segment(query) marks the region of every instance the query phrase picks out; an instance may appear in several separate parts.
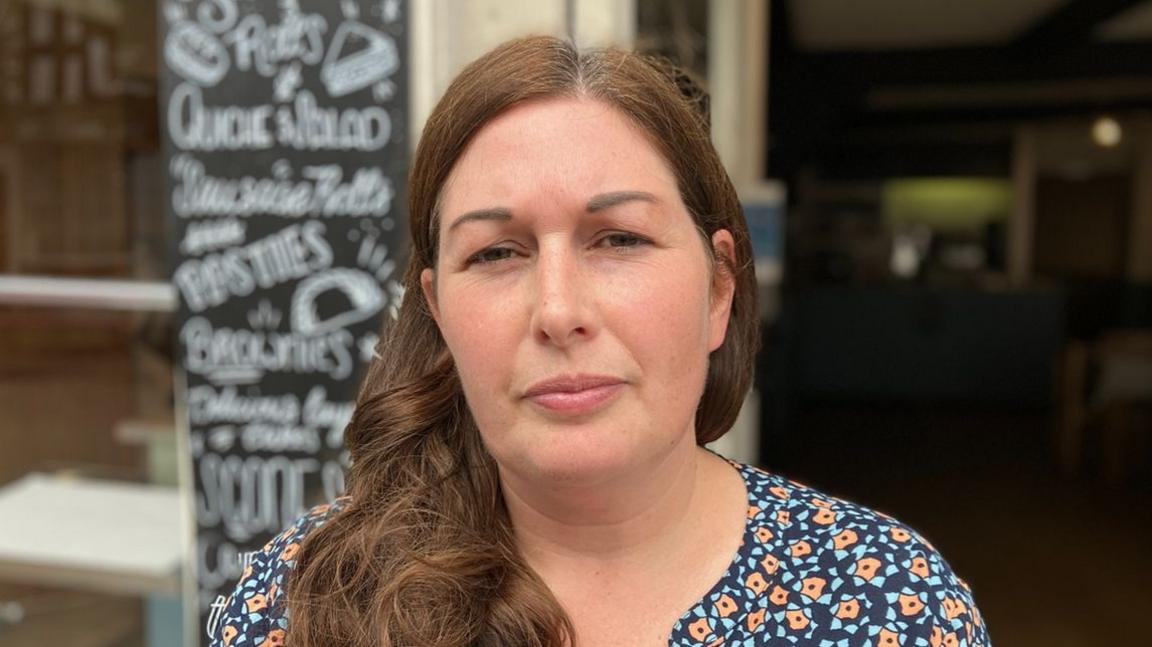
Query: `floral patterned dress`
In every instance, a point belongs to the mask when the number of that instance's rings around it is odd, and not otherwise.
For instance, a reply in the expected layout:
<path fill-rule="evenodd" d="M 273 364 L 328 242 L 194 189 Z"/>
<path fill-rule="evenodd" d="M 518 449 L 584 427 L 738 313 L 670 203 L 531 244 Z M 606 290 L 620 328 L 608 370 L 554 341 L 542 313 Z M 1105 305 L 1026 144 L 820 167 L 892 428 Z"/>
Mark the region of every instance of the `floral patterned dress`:
<path fill-rule="evenodd" d="M 669 646 L 748 646 L 807 645 L 823 647 L 986 647 L 991 644 L 970 590 L 926 540 L 905 525 L 885 515 L 833 497 L 753 467 L 733 462 L 746 483 L 749 505 L 743 542 L 724 576 L 670 630 Z M 256 553 L 227 604 L 210 647 L 275 647 L 283 644 L 289 618 L 280 597 L 302 539 L 338 508 L 339 503 L 314 509 Z"/>

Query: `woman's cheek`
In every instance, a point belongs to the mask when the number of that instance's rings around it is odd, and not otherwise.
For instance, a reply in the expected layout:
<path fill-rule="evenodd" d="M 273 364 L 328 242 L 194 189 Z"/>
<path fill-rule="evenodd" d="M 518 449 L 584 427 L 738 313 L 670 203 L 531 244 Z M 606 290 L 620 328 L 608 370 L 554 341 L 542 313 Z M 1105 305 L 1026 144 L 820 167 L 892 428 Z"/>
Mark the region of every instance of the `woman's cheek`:
<path fill-rule="evenodd" d="M 452 291 L 445 295 L 451 299 L 450 313 L 445 321 L 445 338 L 462 378 L 469 378 L 466 387 L 488 390 L 495 384 L 509 379 L 505 373 L 509 372 L 524 326 L 519 313 L 519 300 L 516 291 L 497 292 L 473 287 L 469 289 Z"/>

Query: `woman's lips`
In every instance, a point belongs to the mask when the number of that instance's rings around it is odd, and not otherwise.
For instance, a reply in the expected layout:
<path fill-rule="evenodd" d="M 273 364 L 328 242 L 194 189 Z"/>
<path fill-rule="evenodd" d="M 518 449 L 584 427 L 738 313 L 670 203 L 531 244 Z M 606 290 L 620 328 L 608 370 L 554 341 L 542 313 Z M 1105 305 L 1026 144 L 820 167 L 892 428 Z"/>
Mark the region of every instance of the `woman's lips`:
<path fill-rule="evenodd" d="M 605 376 L 570 376 L 543 381 L 531 387 L 527 392 L 525 397 L 536 405 L 558 413 L 575 414 L 588 413 L 602 406 L 616 397 L 625 386 L 625 382 L 619 379 Z"/>

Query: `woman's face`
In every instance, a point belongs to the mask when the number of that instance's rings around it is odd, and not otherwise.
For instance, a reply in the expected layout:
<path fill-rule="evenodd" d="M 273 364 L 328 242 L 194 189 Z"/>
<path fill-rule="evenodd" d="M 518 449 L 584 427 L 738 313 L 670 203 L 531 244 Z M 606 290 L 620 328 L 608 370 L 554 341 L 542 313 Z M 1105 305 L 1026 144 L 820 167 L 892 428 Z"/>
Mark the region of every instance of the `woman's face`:
<path fill-rule="evenodd" d="M 422 286 L 455 361 L 464 392 L 487 448 L 503 471 L 525 479 L 590 485 L 660 462 L 675 446 L 694 445 L 694 413 L 704 388 L 708 357 L 724 340 L 732 293 L 731 281 L 714 274 L 706 246 L 679 196 L 673 173 L 643 132 L 618 110 L 596 100 L 564 98 L 525 102 L 503 113 L 479 130 L 450 174 L 442 194 L 437 266 L 423 271 Z M 717 254 L 733 256 L 732 235 L 720 230 L 710 241 Z"/>

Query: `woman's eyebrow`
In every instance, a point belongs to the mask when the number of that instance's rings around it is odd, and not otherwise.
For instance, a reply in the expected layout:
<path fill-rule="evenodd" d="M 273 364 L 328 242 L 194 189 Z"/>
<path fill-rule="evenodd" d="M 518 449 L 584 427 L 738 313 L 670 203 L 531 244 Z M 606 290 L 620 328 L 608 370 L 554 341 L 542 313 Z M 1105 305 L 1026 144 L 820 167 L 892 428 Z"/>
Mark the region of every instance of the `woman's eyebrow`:
<path fill-rule="evenodd" d="M 449 232 L 460 225 L 470 221 L 500 220 L 504 221 L 512 219 L 512 214 L 509 209 L 502 207 L 493 207 L 474 210 L 465 213 L 455 219 L 449 226 Z"/>
<path fill-rule="evenodd" d="M 589 200 L 586 206 L 586 212 L 592 213 L 624 203 L 632 201 L 658 202 L 656 196 L 650 193 L 641 191 L 618 191 L 596 195 Z"/>
<path fill-rule="evenodd" d="M 641 191 L 615 191 L 596 195 L 589 200 L 585 208 L 589 214 L 628 202 L 633 201 L 658 202 L 656 196 L 650 193 Z M 457 217 L 449 226 L 448 230 L 450 231 L 467 222 L 474 221 L 489 221 L 493 220 L 506 221 L 512 219 L 512 214 L 509 209 L 502 207 L 491 207 L 469 211 Z"/>

